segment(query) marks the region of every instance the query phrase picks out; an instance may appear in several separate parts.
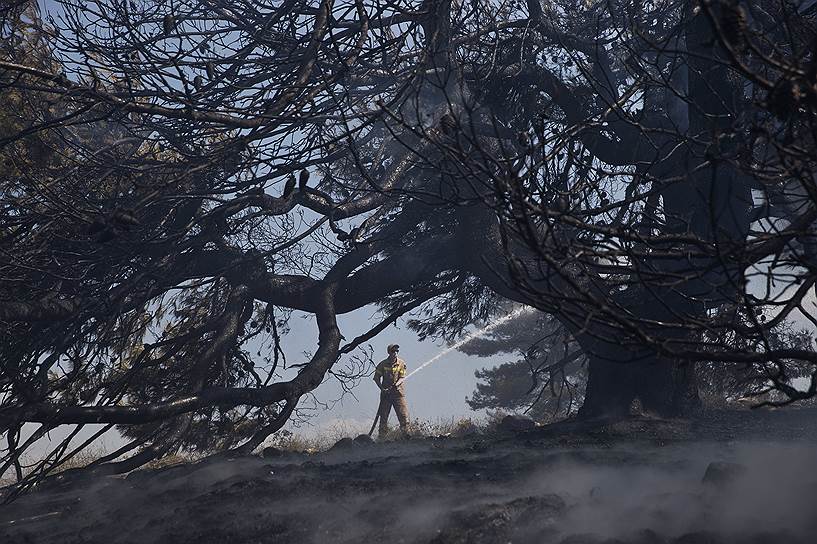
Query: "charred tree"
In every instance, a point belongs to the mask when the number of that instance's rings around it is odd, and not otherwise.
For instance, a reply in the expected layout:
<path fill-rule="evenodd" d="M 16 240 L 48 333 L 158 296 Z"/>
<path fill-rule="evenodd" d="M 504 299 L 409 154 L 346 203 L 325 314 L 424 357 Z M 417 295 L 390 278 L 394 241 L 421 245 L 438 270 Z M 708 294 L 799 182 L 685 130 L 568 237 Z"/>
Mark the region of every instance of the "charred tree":
<path fill-rule="evenodd" d="M 804 390 L 793 387 L 787 363 L 817 364 L 813 349 L 772 343 L 768 332 L 795 317 L 817 323 L 806 301 L 817 283 L 815 148 L 817 92 L 814 9 L 771 2 L 629 3 L 532 0 L 525 5 L 484 2 L 373 3 L 301 0 L 251 3 L 180 1 L 62 1 L 53 24 L 44 22 L 33 2 L 14 2 L 1 13 L 0 245 L 6 258 L 0 265 L 0 423 L 7 439 L 0 469 L 12 468 L 31 444 L 59 425 L 120 425 L 138 453 L 131 464 L 105 459 L 106 470 L 130 470 L 134 463 L 184 449 L 248 451 L 282 427 L 304 397 L 354 356 L 365 374 L 364 344 L 400 316 L 416 311 L 418 330 L 456 337 L 472 321 L 490 317 L 499 296 L 534 307 L 558 320 L 589 360 L 585 416 L 624 415 L 634 399 L 663 416 L 697 411 L 696 368 L 701 365 L 761 365 L 765 379 L 791 402 L 817 394 L 817 372 Z M 286 368 L 281 348 L 292 311 L 312 314 L 319 331 L 312 356 Z M 353 340 L 345 339 L 336 316 L 377 304 L 381 319 Z M 33 472 L 26 486 L 73 454 L 67 441 Z M 41 427 L 21 443 L 19 430 L 32 422 Z"/>

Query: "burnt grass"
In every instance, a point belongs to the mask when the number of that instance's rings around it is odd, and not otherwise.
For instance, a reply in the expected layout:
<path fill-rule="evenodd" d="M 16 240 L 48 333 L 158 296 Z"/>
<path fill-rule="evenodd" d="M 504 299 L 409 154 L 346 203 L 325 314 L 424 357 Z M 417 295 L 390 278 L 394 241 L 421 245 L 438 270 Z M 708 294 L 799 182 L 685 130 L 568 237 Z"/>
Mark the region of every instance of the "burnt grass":
<path fill-rule="evenodd" d="M 567 422 L 516 433 L 476 433 L 459 437 L 422 438 L 378 444 L 347 440 L 320 454 L 283 453 L 273 457 L 217 458 L 114 477 L 60 476 L 0 509 L 0 542 L 7 543 L 330 543 L 384 542 L 397 543 L 715 544 L 817 543 L 817 455 L 817 410 L 792 408 L 773 411 L 710 411 L 695 420 L 668 420 L 640 417 L 614 422 Z"/>

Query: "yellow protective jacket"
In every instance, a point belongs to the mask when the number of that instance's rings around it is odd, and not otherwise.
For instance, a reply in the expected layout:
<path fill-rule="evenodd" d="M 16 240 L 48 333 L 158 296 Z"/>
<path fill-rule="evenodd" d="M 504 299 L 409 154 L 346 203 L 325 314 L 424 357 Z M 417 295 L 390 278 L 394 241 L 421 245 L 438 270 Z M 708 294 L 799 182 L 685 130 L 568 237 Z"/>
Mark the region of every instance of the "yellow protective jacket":
<path fill-rule="evenodd" d="M 391 387 L 400 379 L 406 377 L 406 363 L 401 359 L 398 358 L 393 364 L 390 359 L 386 359 L 377 364 L 375 371 L 375 377 L 382 376 L 382 387 L 387 388 Z M 402 383 L 400 388 L 402 390 Z"/>

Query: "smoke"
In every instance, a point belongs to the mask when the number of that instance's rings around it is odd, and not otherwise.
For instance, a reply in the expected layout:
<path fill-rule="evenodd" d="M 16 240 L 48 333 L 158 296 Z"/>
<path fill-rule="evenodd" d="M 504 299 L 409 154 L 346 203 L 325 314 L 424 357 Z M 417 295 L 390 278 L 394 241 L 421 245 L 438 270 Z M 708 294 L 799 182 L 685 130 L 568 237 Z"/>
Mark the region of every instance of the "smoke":
<path fill-rule="evenodd" d="M 407 375 L 405 379 L 407 380 L 420 371 L 454 351 L 474 340 L 490 332 L 505 323 L 532 310 L 529 306 L 519 308 L 479 329 L 472 332 L 466 335 L 462 338 L 419 366 Z"/>
<path fill-rule="evenodd" d="M 729 542 L 738 542 L 761 533 L 789 534 L 809 541 L 817 528 L 817 475 L 814 471 L 815 446 L 751 443 L 729 445 L 695 443 L 664 449 L 652 449 L 645 458 L 634 451 L 624 457 L 628 460 L 609 464 L 566 461 L 532 477 L 531 490 L 558 494 L 570 507 L 559 523 L 562 534 L 589 533 L 625 539 L 640 531 L 652 531 L 666 538 L 676 538 L 688 533 L 709 532 L 724 535 Z M 704 482 L 703 477 L 712 461 L 733 463 L 742 470 L 724 481 Z"/>
<path fill-rule="evenodd" d="M 411 543 L 500 542 L 529 543 L 598 542 L 615 538 L 624 543 L 673 542 L 690 533 L 709 532 L 721 537 L 707 542 L 812 542 L 817 526 L 817 474 L 814 470 L 817 448 L 814 444 L 694 442 L 665 446 L 646 441 L 631 441 L 609 446 L 559 447 L 558 441 L 525 445 L 521 440 L 493 442 L 484 447 L 481 440 L 416 440 L 332 450 L 318 455 L 292 455 L 274 459 L 247 458 L 182 466 L 128 478 L 93 482 L 84 488 L 53 490 L 24 497 L 0 515 L 0 541 L 23 542 L 23 533 L 42 543 L 69 541 L 98 542 L 225 542 L 328 543 L 400 541 Z M 711 462 L 737 463 L 743 468 L 731 478 L 715 483 L 701 481 Z M 62 515 L 3 526 L 3 519 L 24 519 L 48 512 Z M 658 540 L 638 540 L 633 535 L 658 534 Z M 755 540 L 760 534 L 773 535 L 773 539 Z"/>
<path fill-rule="evenodd" d="M 563 542 L 579 535 L 596 535 L 599 542 L 614 538 L 623 543 L 642 542 L 637 535 L 654 534 L 660 538 L 654 542 L 671 542 L 693 533 L 712 533 L 721 539 L 706 542 L 812 542 L 817 528 L 817 474 L 814 470 L 817 448 L 812 444 L 692 442 L 662 447 L 646 443 L 602 447 L 559 449 L 520 448 L 518 444 L 499 448 L 465 460 L 462 450 L 430 449 L 420 444 L 387 446 L 377 454 L 390 461 L 391 469 L 377 468 L 371 486 L 344 491 L 344 513 L 335 516 L 329 495 L 320 521 L 337 534 L 368 540 L 384 529 L 369 517 L 379 511 L 388 512 L 388 538 L 420 543 L 441 535 L 435 542 Z M 369 467 L 382 462 L 363 451 L 334 452 L 323 458 L 328 473 L 360 462 L 365 469 L 354 476 L 365 483 L 371 475 Z M 709 464 L 730 462 L 741 470 L 722 481 L 703 481 Z M 597 542 L 589 537 L 579 542 Z"/>
<path fill-rule="evenodd" d="M 615 447 L 556 449 L 520 448 L 518 444 L 497 449 L 465 460 L 462 450 L 431 449 L 421 444 L 391 444 L 378 451 L 378 460 L 363 450 L 331 453 L 323 458 L 328 473 L 360 462 L 365 469 L 355 477 L 368 482 L 370 468 L 387 458 L 392 469 L 376 468 L 372 486 L 344 492 L 345 512 L 335 517 L 330 495 L 321 520 L 334 534 L 353 535 L 365 540 L 383 529 L 370 519 L 373 512 L 388 511 L 389 538 L 402 538 L 407 542 L 426 542 L 437 535 L 444 535 L 438 542 L 562 542 L 578 535 L 598 535 L 599 541 L 618 538 L 622 542 L 640 542 L 635 535 L 653 533 L 668 543 L 691 533 L 719 534 L 722 542 L 748 542 L 761 535 L 777 535 L 767 542 L 810 542 L 817 529 L 817 474 L 814 470 L 817 448 L 811 444 L 691 442 L 668 446 L 626 443 Z M 732 463 L 742 470 L 723 481 L 702 481 L 708 466 L 712 463 Z"/>

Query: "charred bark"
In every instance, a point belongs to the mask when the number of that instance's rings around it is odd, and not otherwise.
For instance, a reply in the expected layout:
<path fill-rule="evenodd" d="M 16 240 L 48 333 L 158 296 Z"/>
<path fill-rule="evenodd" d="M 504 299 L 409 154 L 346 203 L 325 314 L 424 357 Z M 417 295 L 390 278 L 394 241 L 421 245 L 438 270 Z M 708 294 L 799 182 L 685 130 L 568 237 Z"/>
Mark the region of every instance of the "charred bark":
<path fill-rule="evenodd" d="M 695 415 L 700 409 L 700 399 L 698 393 L 695 362 L 678 361 L 658 356 L 634 352 L 628 353 L 620 347 L 608 344 L 596 347 L 596 353 L 589 356 L 588 380 L 584 403 L 579 412 L 581 418 L 621 418 L 630 415 L 633 402 L 638 399 L 646 412 L 663 417 L 687 417 Z"/>

